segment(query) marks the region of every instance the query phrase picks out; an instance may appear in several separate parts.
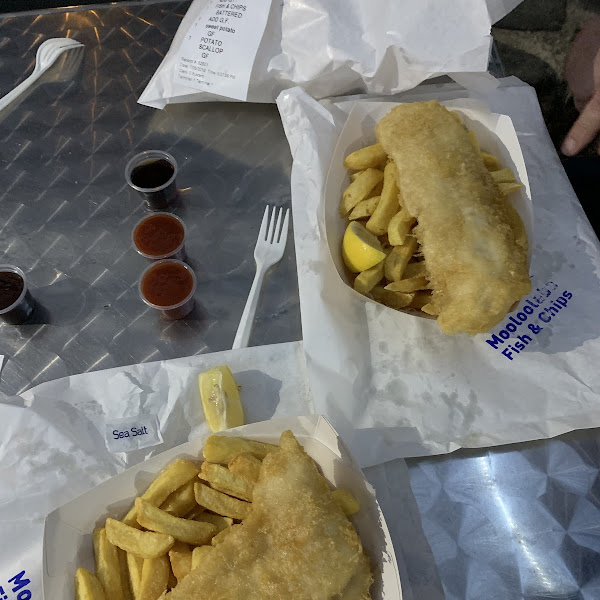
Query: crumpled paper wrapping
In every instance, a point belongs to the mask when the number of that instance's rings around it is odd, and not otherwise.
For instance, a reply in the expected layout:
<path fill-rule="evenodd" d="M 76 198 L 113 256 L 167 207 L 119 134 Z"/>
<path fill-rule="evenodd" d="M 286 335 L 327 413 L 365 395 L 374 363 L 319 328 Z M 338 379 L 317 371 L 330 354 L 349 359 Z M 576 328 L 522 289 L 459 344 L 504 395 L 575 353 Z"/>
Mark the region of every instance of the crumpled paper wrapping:
<path fill-rule="evenodd" d="M 469 96 L 486 102 L 494 113 L 509 114 L 517 131 L 529 177 L 534 215 L 534 242 L 531 265 L 533 292 L 489 334 L 445 336 L 434 321 L 401 313 L 355 296 L 337 274 L 328 244 L 323 205 L 325 180 L 335 145 L 356 99 L 339 99 L 317 102 L 298 87 L 282 93 L 277 101 L 293 155 L 292 196 L 304 343 L 310 384 L 316 412 L 326 414 L 364 467 L 400 457 L 450 452 L 460 447 L 482 447 L 556 436 L 572 429 L 600 426 L 600 372 L 597 367 L 600 354 L 600 322 L 597 317 L 597 300 L 600 295 L 600 245 L 570 185 L 548 135 L 533 89 L 510 77 L 486 97 L 452 86 L 429 85 L 394 98 L 394 102 L 428 99 L 448 100 Z M 517 354 L 516 336 L 522 336 L 527 346 Z M 522 313 L 528 319 L 518 326 L 509 319 Z M 536 335 L 529 326 L 540 327 Z"/>
<path fill-rule="evenodd" d="M 273 102 L 281 90 L 299 85 L 315 98 L 362 92 L 389 94 L 410 89 L 427 79 L 442 74 L 482 73 L 487 70 L 491 40 L 491 25 L 519 4 L 521 0 L 455 0 L 451 2 L 427 2 L 376 0 L 283 0 L 272 4 L 264 35 L 258 49 L 250 77 L 247 102 Z M 140 104 L 163 109 L 167 104 L 219 100 L 229 100 L 225 96 L 199 91 L 176 81 L 174 76 L 178 63 L 178 54 L 184 39 L 209 0 L 194 0 L 176 33 L 169 51 L 139 99 Z"/>

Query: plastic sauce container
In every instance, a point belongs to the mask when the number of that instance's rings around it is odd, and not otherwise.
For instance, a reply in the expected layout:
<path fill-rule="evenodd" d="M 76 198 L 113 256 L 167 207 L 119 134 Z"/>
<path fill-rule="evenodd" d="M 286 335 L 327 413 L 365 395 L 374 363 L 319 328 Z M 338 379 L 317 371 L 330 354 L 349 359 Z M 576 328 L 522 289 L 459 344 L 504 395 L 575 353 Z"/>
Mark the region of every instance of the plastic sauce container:
<path fill-rule="evenodd" d="M 197 285 L 195 273 L 187 264 L 181 261 L 168 259 L 154 262 L 145 269 L 140 277 L 138 289 L 142 300 L 149 306 L 157 310 L 162 318 L 169 321 L 183 318 L 194 309 L 194 300 L 193 296 Z"/>
<path fill-rule="evenodd" d="M 150 210 L 161 210 L 167 208 L 177 198 L 178 192 L 176 182 L 176 178 L 178 170 L 176 161 L 173 156 L 166 152 L 158 150 L 151 150 L 137 154 L 127 164 L 125 170 L 125 177 L 128 185 L 142 196 Z"/>
<path fill-rule="evenodd" d="M 186 259 L 185 246 L 185 240 L 186 230 L 183 221 L 176 216 L 169 213 L 157 213 L 141 219 L 135 226 L 132 233 L 132 242 L 138 253 L 151 261 L 155 261 L 163 259 L 173 259 L 182 261 Z"/>
<path fill-rule="evenodd" d="M 28 289 L 25 276 L 22 270 L 14 266 L 5 264 L 0 266 L 0 318 L 10 324 L 20 324 L 27 320 L 32 314 L 35 308 L 35 302 Z"/>

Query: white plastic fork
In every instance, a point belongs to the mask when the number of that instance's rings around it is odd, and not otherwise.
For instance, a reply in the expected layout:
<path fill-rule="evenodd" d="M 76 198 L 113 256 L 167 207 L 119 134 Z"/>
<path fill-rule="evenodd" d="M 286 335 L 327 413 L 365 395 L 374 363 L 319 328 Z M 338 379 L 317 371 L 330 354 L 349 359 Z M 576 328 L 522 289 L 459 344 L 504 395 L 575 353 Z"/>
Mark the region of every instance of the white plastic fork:
<path fill-rule="evenodd" d="M 276 208 L 274 206 L 269 219 L 269 206 L 267 205 L 262 221 L 254 253 L 256 265 L 256 273 L 233 343 L 232 349 L 247 347 L 253 323 L 261 288 L 265 274 L 269 268 L 278 262 L 282 257 L 286 246 L 289 222 L 289 209 L 286 210 L 282 225 L 283 208 L 279 209 L 277 219 L 275 218 Z"/>
<path fill-rule="evenodd" d="M 35 67 L 30 76 L 10 92 L 0 99 L 0 111 L 22 94 L 52 66 L 63 52 L 77 48 L 84 48 L 83 44 L 71 38 L 52 38 L 42 43 L 37 50 Z"/>

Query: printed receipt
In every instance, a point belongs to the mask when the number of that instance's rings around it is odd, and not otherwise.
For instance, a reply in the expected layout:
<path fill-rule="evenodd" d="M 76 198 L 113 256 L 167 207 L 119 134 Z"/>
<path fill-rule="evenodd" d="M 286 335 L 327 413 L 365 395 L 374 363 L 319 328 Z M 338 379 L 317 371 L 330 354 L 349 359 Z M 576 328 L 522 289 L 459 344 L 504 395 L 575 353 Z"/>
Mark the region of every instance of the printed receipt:
<path fill-rule="evenodd" d="M 207 4 L 190 29 L 182 43 L 177 59 L 175 74 L 176 81 L 192 88 L 240 100 L 246 100 L 248 91 L 250 75 L 260 41 L 263 35 L 269 12 L 271 0 L 245 0 L 241 2 L 228 2 L 217 0 L 208 0 Z"/>

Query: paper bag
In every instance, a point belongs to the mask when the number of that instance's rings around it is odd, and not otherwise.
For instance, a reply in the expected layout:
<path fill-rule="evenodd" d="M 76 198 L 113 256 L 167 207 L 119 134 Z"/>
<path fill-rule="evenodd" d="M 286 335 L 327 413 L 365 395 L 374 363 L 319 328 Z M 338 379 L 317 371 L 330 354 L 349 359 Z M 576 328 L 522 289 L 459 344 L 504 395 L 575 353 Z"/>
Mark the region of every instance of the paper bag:
<path fill-rule="evenodd" d="M 488 66 L 491 25 L 518 4 L 520 0 L 458 0 L 451 2 L 425 2 L 378 0 L 283 0 L 270 3 L 261 0 L 250 4 L 194 0 L 180 26 L 169 51 L 139 100 L 140 104 L 163 109 L 167 104 L 205 101 L 246 100 L 250 102 L 273 102 L 280 91 L 298 84 L 315 98 L 362 92 L 390 94 L 409 89 L 438 74 L 485 72 Z"/>

